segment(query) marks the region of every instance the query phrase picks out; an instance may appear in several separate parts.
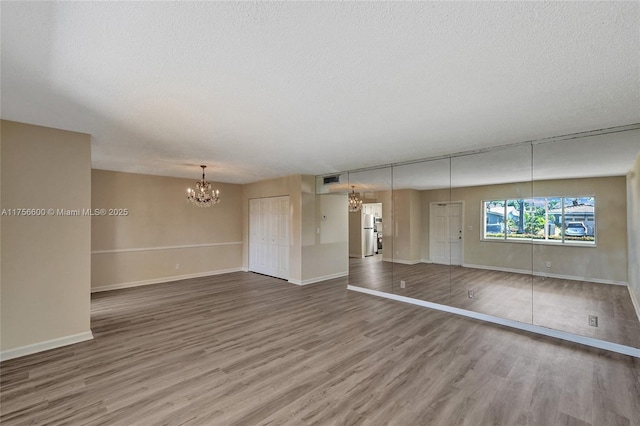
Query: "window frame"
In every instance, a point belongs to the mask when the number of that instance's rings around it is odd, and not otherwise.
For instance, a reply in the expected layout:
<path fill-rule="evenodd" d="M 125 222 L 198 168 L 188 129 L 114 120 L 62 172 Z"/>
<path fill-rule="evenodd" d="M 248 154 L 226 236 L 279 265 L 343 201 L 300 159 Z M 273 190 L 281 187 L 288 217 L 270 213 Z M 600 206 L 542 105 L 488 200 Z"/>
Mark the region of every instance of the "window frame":
<path fill-rule="evenodd" d="M 596 247 L 598 230 L 596 216 L 596 195 L 588 195 L 566 196 L 542 196 L 523 198 L 485 199 L 481 200 L 481 222 L 480 241 L 486 242 L 532 243 L 537 244 L 570 246 L 589 247 Z M 566 220 L 566 204 L 568 199 L 591 198 L 593 201 L 593 233 L 592 240 L 584 240 L 566 239 L 565 231 L 565 224 L 576 220 Z M 514 201 L 521 202 L 524 204 L 523 212 L 527 214 L 527 208 L 532 210 L 528 213 L 536 215 L 536 206 L 544 201 L 544 213 L 543 238 L 534 238 L 533 235 L 528 237 L 523 234 L 518 234 L 524 236 L 514 237 L 509 237 L 509 203 Z M 560 206 L 561 213 L 559 222 L 561 229 L 559 239 L 550 239 L 548 234 L 549 230 L 549 216 L 558 214 L 556 213 L 549 214 L 549 200 L 560 200 Z M 499 236 L 487 236 L 487 225 L 495 225 L 497 224 L 487 222 L 488 214 L 492 213 L 496 214 L 495 208 L 493 212 L 486 205 L 501 203 L 503 208 L 501 225 L 502 231 Z M 585 213 L 585 218 L 582 222 L 587 229 L 587 234 L 589 229 Z M 559 221 L 555 220 L 551 223 L 556 223 Z M 588 234 L 584 237 L 591 237 Z M 524 226 L 528 226 L 525 221 Z"/>

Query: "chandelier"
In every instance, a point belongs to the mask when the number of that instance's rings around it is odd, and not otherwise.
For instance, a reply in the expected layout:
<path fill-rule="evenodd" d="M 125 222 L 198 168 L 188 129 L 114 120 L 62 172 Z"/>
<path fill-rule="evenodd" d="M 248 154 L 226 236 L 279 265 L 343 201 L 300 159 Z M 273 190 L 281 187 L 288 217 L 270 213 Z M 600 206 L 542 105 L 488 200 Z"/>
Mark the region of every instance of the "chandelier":
<path fill-rule="evenodd" d="M 199 207 L 209 207 L 220 202 L 219 190 L 212 190 L 212 185 L 205 180 L 205 171 L 206 165 L 201 165 L 202 171 L 202 179 L 196 182 L 196 189 L 194 190 L 190 188 L 187 191 L 187 200 Z"/>
<path fill-rule="evenodd" d="M 354 188 L 356 187 L 352 186 L 351 187 L 352 189 L 350 194 L 349 195 L 349 212 L 356 212 L 360 210 L 362 205 L 362 200 L 358 198 L 356 194 Z"/>

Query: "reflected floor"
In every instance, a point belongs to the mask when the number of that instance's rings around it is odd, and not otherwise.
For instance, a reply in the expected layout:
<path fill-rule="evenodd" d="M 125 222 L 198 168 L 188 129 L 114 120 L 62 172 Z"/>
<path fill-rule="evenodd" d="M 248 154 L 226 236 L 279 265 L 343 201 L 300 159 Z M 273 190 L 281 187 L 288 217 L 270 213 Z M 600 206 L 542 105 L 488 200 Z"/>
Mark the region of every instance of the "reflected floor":
<path fill-rule="evenodd" d="M 524 274 L 424 263 L 409 265 L 382 261 L 381 255 L 361 259 L 350 258 L 349 284 L 361 287 L 451 306 L 495 316 L 569 332 L 635 347 L 640 347 L 640 325 L 626 286 L 615 285 L 540 277 Z M 598 315 L 598 327 L 589 326 L 588 315 Z M 473 298 L 469 297 L 468 290 L 473 290 Z M 405 288 L 400 287 L 400 281 L 405 281 Z"/>

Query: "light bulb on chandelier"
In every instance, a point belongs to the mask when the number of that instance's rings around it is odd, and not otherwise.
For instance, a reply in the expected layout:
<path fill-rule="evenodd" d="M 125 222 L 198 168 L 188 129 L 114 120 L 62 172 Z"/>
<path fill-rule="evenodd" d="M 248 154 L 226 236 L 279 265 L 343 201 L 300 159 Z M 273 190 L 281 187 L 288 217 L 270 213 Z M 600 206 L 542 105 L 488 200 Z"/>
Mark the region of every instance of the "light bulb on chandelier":
<path fill-rule="evenodd" d="M 219 190 L 212 190 L 212 185 L 205 180 L 205 171 L 206 165 L 201 165 L 202 171 L 202 179 L 196 182 L 196 190 L 189 188 L 187 191 L 187 200 L 199 207 L 209 207 L 220 202 Z"/>
<path fill-rule="evenodd" d="M 351 186 L 352 189 L 350 194 L 349 195 L 349 212 L 356 212 L 360 210 L 362 206 L 362 200 L 358 198 L 358 197 L 355 192 L 354 186 Z"/>

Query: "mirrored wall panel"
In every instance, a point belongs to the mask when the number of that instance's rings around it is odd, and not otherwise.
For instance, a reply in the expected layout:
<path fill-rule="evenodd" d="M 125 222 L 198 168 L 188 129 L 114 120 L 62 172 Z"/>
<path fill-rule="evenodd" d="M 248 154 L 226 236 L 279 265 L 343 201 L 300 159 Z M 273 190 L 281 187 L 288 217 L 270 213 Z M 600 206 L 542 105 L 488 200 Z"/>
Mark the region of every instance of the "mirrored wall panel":
<path fill-rule="evenodd" d="M 453 306 L 473 311 L 526 323 L 532 323 L 532 235 L 536 233 L 532 215 L 535 208 L 532 198 L 532 166 L 531 145 L 525 144 L 468 155 L 453 157 L 451 161 L 451 204 L 456 207 L 450 217 L 455 218 L 460 246 L 451 258 L 451 300 Z"/>
<path fill-rule="evenodd" d="M 401 165 L 393 167 L 393 289 L 396 294 L 450 306 L 450 266 L 452 262 L 452 256 L 457 256 L 459 244 L 458 231 L 455 222 L 460 216 L 450 202 L 450 158 Z"/>
<path fill-rule="evenodd" d="M 627 194 L 627 176 L 620 164 L 627 164 L 630 171 L 640 150 L 640 134 L 620 133 L 533 144 L 533 195 L 535 203 L 535 221 L 537 228 L 533 256 L 534 279 L 533 284 L 533 322 L 537 325 L 640 348 L 640 322 L 633 302 L 628 263 L 629 239 L 638 238 L 628 228 L 627 205 L 634 202 L 632 194 Z"/>
<path fill-rule="evenodd" d="M 390 260 L 393 252 L 393 230 L 392 185 L 392 171 L 391 167 L 348 173 L 349 197 L 349 284 L 370 289 L 393 293 L 393 264 Z"/>
<path fill-rule="evenodd" d="M 640 129 L 632 124 L 619 129 L 609 129 L 489 149 L 470 153 L 321 177 L 315 181 L 318 194 L 341 193 L 349 216 L 349 285 L 412 298 L 633 347 L 640 348 Z"/>

